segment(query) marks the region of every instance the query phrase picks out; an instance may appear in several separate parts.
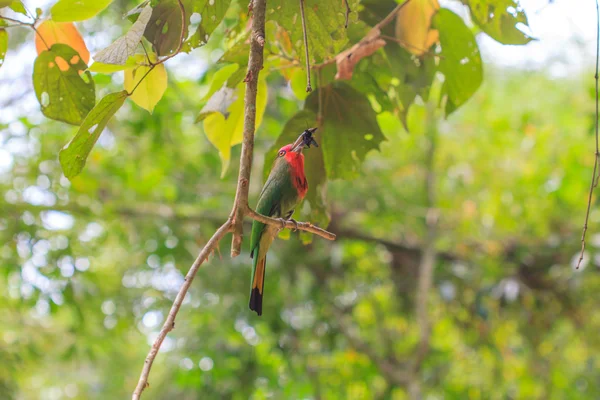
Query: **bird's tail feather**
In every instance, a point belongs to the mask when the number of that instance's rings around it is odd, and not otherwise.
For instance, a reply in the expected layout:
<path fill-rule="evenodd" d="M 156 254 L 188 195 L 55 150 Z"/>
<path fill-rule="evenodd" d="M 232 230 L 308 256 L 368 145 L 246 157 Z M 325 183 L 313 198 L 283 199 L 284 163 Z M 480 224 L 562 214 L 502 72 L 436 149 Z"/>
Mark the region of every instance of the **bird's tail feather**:
<path fill-rule="evenodd" d="M 254 311 L 260 316 L 262 315 L 262 305 L 264 282 L 265 276 L 266 258 L 266 254 L 262 258 L 257 254 L 253 261 L 254 267 L 251 290 L 249 305 L 249 308 Z"/>

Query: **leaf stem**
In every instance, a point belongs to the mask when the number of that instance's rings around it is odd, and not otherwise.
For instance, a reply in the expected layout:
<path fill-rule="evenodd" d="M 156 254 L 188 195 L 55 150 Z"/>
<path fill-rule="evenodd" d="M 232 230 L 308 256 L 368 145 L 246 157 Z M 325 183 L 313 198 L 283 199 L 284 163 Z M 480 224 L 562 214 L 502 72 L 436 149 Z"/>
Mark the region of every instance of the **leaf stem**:
<path fill-rule="evenodd" d="M 301 17 L 303 32 L 303 38 L 305 50 L 307 80 L 306 92 L 312 92 L 311 81 L 311 72 L 309 56 L 309 48 L 307 35 L 307 31 L 305 15 L 304 8 L 304 0 L 300 0 L 300 5 Z"/>

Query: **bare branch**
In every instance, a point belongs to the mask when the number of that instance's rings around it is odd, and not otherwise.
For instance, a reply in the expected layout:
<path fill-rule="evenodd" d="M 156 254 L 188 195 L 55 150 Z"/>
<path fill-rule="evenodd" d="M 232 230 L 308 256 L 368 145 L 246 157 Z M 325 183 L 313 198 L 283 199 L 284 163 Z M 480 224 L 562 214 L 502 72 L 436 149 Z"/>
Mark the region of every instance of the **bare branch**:
<path fill-rule="evenodd" d="M 336 240 L 336 235 L 332 233 L 313 225 L 309 222 L 296 222 L 289 220 L 277 219 L 268 217 L 258 213 L 248 207 L 246 211 L 246 215 L 250 218 L 265 224 L 283 227 L 291 229 L 296 229 L 309 232 L 315 234 L 324 238 L 328 240 Z"/>
<path fill-rule="evenodd" d="M 304 8 L 304 0 L 300 0 L 301 19 L 303 31 L 303 38 L 305 50 L 307 80 L 306 92 L 312 92 L 311 82 L 311 78 L 309 54 L 309 48 L 308 44 L 307 31 L 305 15 Z"/>
<path fill-rule="evenodd" d="M 596 144 L 594 165 L 588 198 L 586 214 L 583 229 L 581 241 L 581 250 L 580 255 L 576 267 L 578 270 L 583 259 L 586 245 L 586 236 L 593 194 L 593 192 L 598 183 L 597 172 L 600 155 L 599 142 L 599 76 L 600 42 L 600 10 L 598 0 L 596 0 L 597 27 L 596 44 L 596 55 L 595 78 L 595 144 Z"/>
<path fill-rule="evenodd" d="M 151 367 L 166 336 L 175 327 L 175 319 L 184 299 L 199 268 L 217 246 L 219 241 L 227 233 L 231 231 L 232 222 L 229 218 L 213 235 L 202 250 L 192 265 L 186 276 L 183 284 L 178 293 L 165 322 L 153 344 L 149 353 L 146 358 L 139 381 L 132 396 L 132 400 L 139 400 L 144 389 L 149 386 L 148 379 Z"/>
<path fill-rule="evenodd" d="M 348 0 L 344 0 L 345 8 L 346 6 L 345 19 L 345 27 L 347 30 L 349 23 L 349 16 L 351 12 L 351 11 Z"/>
<path fill-rule="evenodd" d="M 240 254 L 243 235 L 243 221 L 245 212 L 248 208 L 248 201 L 249 185 L 253 156 L 256 113 L 256 102 L 259 73 L 263 66 L 263 52 L 265 29 L 266 0 L 253 0 L 252 5 L 253 18 L 252 23 L 251 44 L 247 74 L 245 79 L 246 87 L 244 102 L 245 107 L 244 114 L 244 124 L 242 148 L 240 159 L 240 166 L 235 200 L 231 215 L 233 219 L 233 235 L 231 251 L 231 257 L 235 257 Z"/>

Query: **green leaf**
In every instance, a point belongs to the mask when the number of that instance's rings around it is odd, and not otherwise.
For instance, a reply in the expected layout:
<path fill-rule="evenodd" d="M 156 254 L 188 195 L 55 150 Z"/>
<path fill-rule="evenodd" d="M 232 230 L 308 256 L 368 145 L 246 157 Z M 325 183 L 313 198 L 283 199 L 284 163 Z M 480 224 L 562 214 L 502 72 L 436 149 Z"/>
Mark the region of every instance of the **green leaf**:
<path fill-rule="evenodd" d="M 75 136 L 59 154 L 59 159 L 65 176 L 70 179 L 74 177 L 80 173 L 85 165 L 87 158 L 98 138 L 106 126 L 108 122 L 123 104 L 128 95 L 126 90 L 109 94 L 100 100 L 100 101 L 87 116 L 78 130 Z"/>
<path fill-rule="evenodd" d="M 0 0 L 0 8 L 6 7 L 10 5 L 14 1 L 12 0 Z"/>
<path fill-rule="evenodd" d="M 345 18 L 342 1 L 336 0 L 306 0 L 304 3 L 306 24 L 308 33 L 309 51 L 311 62 L 318 63 L 339 53 L 348 43 L 347 33 L 345 27 Z M 299 6 L 299 2 L 295 0 L 275 0 L 267 2 L 267 19 L 274 21 L 281 27 L 288 31 L 296 55 L 304 66 L 305 58 L 305 53 L 303 41 L 303 33 Z M 358 10 L 358 1 L 348 0 L 352 10 Z"/>
<path fill-rule="evenodd" d="M 134 54 L 141 39 L 152 14 L 152 8 L 149 6 L 145 6 L 142 10 L 138 18 L 126 34 L 118 39 L 109 46 L 99 52 L 94 57 L 94 61 L 106 64 L 112 64 L 125 65 L 129 57 Z"/>
<path fill-rule="evenodd" d="M 167 87 L 167 74 L 164 64 L 159 64 L 152 67 L 140 65 L 135 68 L 125 70 L 124 88 L 131 93 L 130 98 L 134 103 L 152 113 L 155 106 L 162 97 Z M 145 55 L 137 55 L 134 57 L 140 64 L 145 61 Z M 152 60 L 154 54 L 150 54 Z"/>
<path fill-rule="evenodd" d="M 430 55 L 426 55 L 420 58 L 414 57 L 405 49 L 399 45 L 393 44 L 389 44 L 385 49 L 385 53 L 389 62 L 389 66 L 392 73 L 399 81 L 398 85 L 395 88 L 396 100 L 400 105 L 399 116 L 405 128 L 407 128 L 407 115 L 410 107 L 418 94 L 426 101 L 437 69 L 434 58 Z"/>
<path fill-rule="evenodd" d="M 0 29 L 0 67 L 3 65 L 5 57 L 8 47 L 8 34 L 5 29 Z"/>
<path fill-rule="evenodd" d="M 95 16 L 107 7 L 114 0 L 59 0 L 51 9 L 52 20 L 59 22 L 69 22 L 86 20 Z"/>
<path fill-rule="evenodd" d="M 243 135 L 244 113 L 244 97 L 246 86 L 242 81 L 236 87 L 236 99 L 227 110 L 229 114 L 227 118 L 220 112 L 214 112 L 204 118 L 203 121 L 204 130 L 209 141 L 218 149 L 222 164 L 222 177 L 225 174 L 228 168 L 231 156 L 231 147 L 242 142 Z M 258 90 L 256 104 L 256 116 L 255 129 L 258 130 L 267 104 L 267 92 L 266 75 L 261 73 L 258 84 Z"/>
<path fill-rule="evenodd" d="M 503 44 L 520 45 L 527 44 L 533 39 L 516 27 L 517 24 L 521 23 L 527 26 L 528 22 L 527 16 L 516 0 L 463 0 L 463 2 L 469 6 L 473 20 L 484 32 L 495 40 Z"/>
<path fill-rule="evenodd" d="M 345 83 L 335 82 L 314 92 L 306 99 L 305 108 L 317 113 L 319 109 L 319 90 L 323 90 L 322 97 L 322 125 L 318 130 L 321 140 L 324 162 L 328 178 L 333 179 L 352 179 L 358 176 L 361 163 L 370 150 L 379 149 L 379 144 L 385 139 L 377 122 L 376 115 L 367 97 Z"/>
<path fill-rule="evenodd" d="M 28 16 L 27 12 L 22 1 L 18 0 L 13 0 L 10 4 L 9 6 L 14 12 L 19 13 L 23 15 Z"/>
<path fill-rule="evenodd" d="M 305 164 L 305 172 L 309 187 L 305 200 L 309 204 L 299 206 L 299 218 L 304 221 L 308 221 L 321 227 L 326 228 L 330 221 L 330 217 L 327 207 L 326 195 L 327 189 L 327 176 L 323 158 L 322 147 L 313 147 L 304 150 Z M 282 132 L 266 154 L 265 158 L 263 174 L 265 181 L 277 154 L 278 150 L 285 145 L 293 143 L 302 132 L 308 127 L 312 127 L 316 126 L 316 114 L 309 110 L 301 110 L 286 122 Z M 304 235 L 300 234 L 305 243 L 309 242 L 313 235 L 311 234 Z M 315 134 L 318 143 L 321 144 L 321 134 L 318 129 Z"/>
<path fill-rule="evenodd" d="M 132 56 L 127 59 L 126 63 L 122 65 L 114 64 L 107 64 L 99 62 L 94 62 L 88 69 L 88 71 L 106 74 L 108 74 L 134 68 L 139 64 L 135 56 Z"/>
<path fill-rule="evenodd" d="M 199 13 L 201 16 L 201 22 L 192 36 L 186 41 L 182 47 L 182 51 L 189 52 L 195 48 L 202 46 L 207 42 L 210 36 L 220 23 L 224 17 L 231 2 L 231 0 L 193 0 L 193 13 Z"/>
<path fill-rule="evenodd" d="M 465 24 L 461 17 L 446 9 L 441 9 L 434 17 L 434 24 L 439 31 L 440 39 L 440 44 L 442 48 L 440 66 L 440 70 L 445 76 L 443 91 L 447 95 L 446 114 L 450 114 L 467 101 L 481 85 L 483 78 L 483 70 L 481 58 L 477 43 L 472 32 Z"/>
<path fill-rule="evenodd" d="M 40 103 L 43 114 L 50 118 L 78 126 L 95 104 L 95 86 L 90 72 L 86 70 L 87 66 L 75 50 L 64 44 L 54 44 L 50 49 L 42 52 L 37 58 L 34 65 L 33 82 L 37 98 Z"/>
<path fill-rule="evenodd" d="M 167 55 L 174 52 L 177 48 L 181 37 L 182 21 L 181 11 L 178 0 L 161 0 L 152 10 L 152 15 L 150 20 L 145 29 L 144 37 L 153 44 L 159 56 Z M 187 35 L 188 24 L 190 12 L 192 8 L 192 0 L 184 0 L 182 2 L 184 9 L 183 24 L 184 22 L 184 39 Z"/>

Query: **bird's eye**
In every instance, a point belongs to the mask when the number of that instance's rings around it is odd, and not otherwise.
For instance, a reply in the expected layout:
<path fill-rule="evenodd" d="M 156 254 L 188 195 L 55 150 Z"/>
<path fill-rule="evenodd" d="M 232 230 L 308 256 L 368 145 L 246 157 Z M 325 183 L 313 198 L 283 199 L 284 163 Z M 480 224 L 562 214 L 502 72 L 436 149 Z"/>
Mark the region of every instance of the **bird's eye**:
<path fill-rule="evenodd" d="M 285 150 L 280 150 L 278 154 L 280 158 L 281 157 L 283 156 L 287 153 L 286 152 Z"/>

